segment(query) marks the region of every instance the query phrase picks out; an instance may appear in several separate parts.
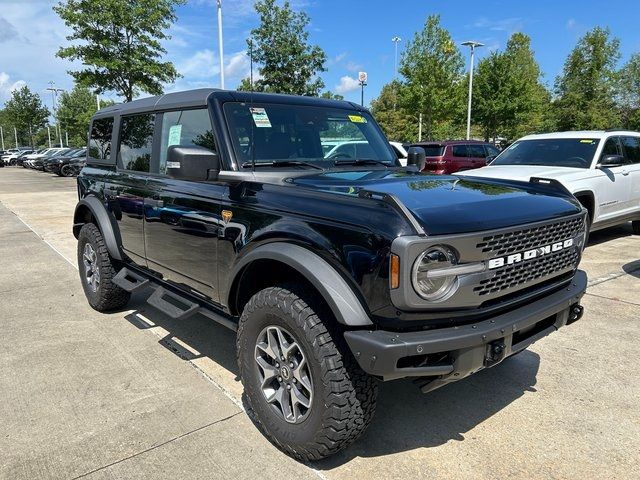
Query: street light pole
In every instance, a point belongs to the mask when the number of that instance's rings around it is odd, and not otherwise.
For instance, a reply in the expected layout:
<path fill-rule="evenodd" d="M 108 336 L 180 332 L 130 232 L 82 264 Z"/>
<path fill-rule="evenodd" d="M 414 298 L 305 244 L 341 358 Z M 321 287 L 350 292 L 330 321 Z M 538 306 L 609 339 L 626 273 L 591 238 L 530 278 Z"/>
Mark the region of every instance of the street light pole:
<path fill-rule="evenodd" d="M 394 63 L 394 79 L 397 78 L 398 66 L 398 44 L 401 40 L 401 38 L 397 36 L 395 36 L 391 39 L 394 44 L 395 48 Z"/>
<path fill-rule="evenodd" d="M 485 46 L 482 43 L 474 41 L 465 41 L 461 45 L 470 47 L 470 58 L 469 81 L 468 106 L 467 125 L 467 132 L 466 139 L 470 140 L 471 122 L 472 95 L 472 91 L 474 68 L 474 52 L 476 47 Z"/>
<path fill-rule="evenodd" d="M 217 9 L 218 31 L 219 52 L 220 74 L 220 85 L 221 89 L 225 89 L 224 66 L 224 56 L 223 41 L 222 18 L 222 0 L 217 0 Z"/>
<path fill-rule="evenodd" d="M 0 126 L 0 130 L 1 146 L 3 151 L 5 150 L 4 135 L 3 128 L 4 127 Z"/>
<path fill-rule="evenodd" d="M 15 145 L 16 150 L 18 147 L 18 143 L 17 130 L 15 126 L 14 129 L 14 131 Z"/>
<path fill-rule="evenodd" d="M 63 142 L 62 137 L 61 130 L 57 116 L 57 110 L 56 106 L 57 94 L 59 92 L 63 92 L 63 89 L 55 88 L 55 82 L 51 81 L 49 83 L 52 87 L 45 89 L 52 92 L 53 102 L 54 119 L 56 120 L 56 131 L 59 138 L 60 143 L 60 147 L 63 148 Z"/>

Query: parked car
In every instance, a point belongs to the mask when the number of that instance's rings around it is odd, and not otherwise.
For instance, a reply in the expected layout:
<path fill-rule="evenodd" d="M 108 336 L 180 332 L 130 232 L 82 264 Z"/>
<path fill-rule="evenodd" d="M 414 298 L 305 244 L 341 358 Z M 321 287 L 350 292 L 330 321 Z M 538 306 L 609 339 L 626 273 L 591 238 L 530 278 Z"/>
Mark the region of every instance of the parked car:
<path fill-rule="evenodd" d="M 62 173 L 62 168 L 66 165 L 68 165 L 71 160 L 86 156 L 86 148 L 82 148 L 80 149 L 73 149 L 61 155 L 55 156 L 45 159 L 43 164 L 45 171 L 58 174 L 60 176 L 64 176 Z"/>
<path fill-rule="evenodd" d="M 2 158 L 4 164 L 7 165 L 15 165 L 18 158 L 20 158 L 25 155 L 30 153 L 34 151 L 32 150 L 21 150 L 17 149 L 13 153 L 5 155 Z"/>
<path fill-rule="evenodd" d="M 389 141 L 390 144 L 394 150 L 401 165 L 403 166 L 407 166 L 407 159 L 408 153 L 404 146 L 401 142 L 399 142 Z"/>
<path fill-rule="evenodd" d="M 59 175 L 66 177 L 77 176 L 86 164 L 86 154 L 76 158 L 70 159 L 68 163 L 62 166 Z"/>
<path fill-rule="evenodd" d="M 450 140 L 439 142 L 421 142 L 410 144 L 410 146 L 417 147 L 421 147 L 425 149 L 426 159 L 425 171 L 437 174 L 451 174 L 460 171 L 478 168 L 487 165 L 487 158 L 492 159 L 499 154 L 499 151 L 494 145 L 484 142 L 469 140 Z"/>
<path fill-rule="evenodd" d="M 640 233 L 640 133 L 631 131 L 615 131 L 580 131 L 530 135 L 520 139 L 507 148 L 487 167 L 463 173 L 476 177 L 522 180 L 526 181 L 532 178 L 542 178 L 559 182 L 572 193 L 589 212 L 590 231 L 592 231 L 631 221 L 635 235 Z"/>
<path fill-rule="evenodd" d="M 139 100 L 102 109 L 92 118 L 86 166 L 78 176 L 78 200 L 73 219 L 80 279 L 89 304 L 99 312 L 124 308 L 133 292 L 150 290 L 149 304 L 182 323 L 197 312 L 235 331 L 238 368 L 248 408 L 266 436 L 288 454 L 302 460 L 316 460 L 339 451 L 362 434 L 374 415 L 378 381 L 413 376 L 424 393 L 499 363 L 548 334 L 580 319 L 587 278 L 578 268 L 584 244 L 586 211 L 568 191 L 554 183 L 464 179 L 420 173 L 422 160 L 418 148 L 409 154 L 408 167 L 403 167 L 369 111 L 353 103 L 319 98 L 204 89 Z M 332 131 L 346 132 L 355 142 L 333 147 L 333 155 L 325 153 L 322 140 Z"/>
<path fill-rule="evenodd" d="M 45 161 L 55 158 L 60 157 L 70 152 L 74 149 L 66 148 L 55 148 L 57 149 L 52 149 L 45 155 L 36 157 L 30 161 L 30 167 L 37 170 L 44 171 L 44 165 Z"/>

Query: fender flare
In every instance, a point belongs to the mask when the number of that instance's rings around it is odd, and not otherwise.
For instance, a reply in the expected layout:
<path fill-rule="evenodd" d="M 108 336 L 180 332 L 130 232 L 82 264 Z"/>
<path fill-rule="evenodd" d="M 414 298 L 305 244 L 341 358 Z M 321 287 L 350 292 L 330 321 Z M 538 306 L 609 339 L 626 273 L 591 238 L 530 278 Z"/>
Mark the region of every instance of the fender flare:
<path fill-rule="evenodd" d="M 112 218 L 103 203 L 97 197 L 90 195 L 80 200 L 76 206 L 74 214 L 74 224 L 73 226 L 74 234 L 77 238 L 78 233 L 84 222 L 79 214 L 80 209 L 86 208 L 90 211 L 102 235 L 109 253 L 114 259 L 119 260 L 123 259 L 120 247 L 121 242 L 117 228 L 114 227 L 114 222 Z"/>
<path fill-rule="evenodd" d="M 232 285 L 247 265 L 256 260 L 273 260 L 281 262 L 296 270 L 309 281 L 324 299 L 339 323 L 350 326 L 365 326 L 372 325 L 372 321 L 349 284 L 345 280 L 333 267 L 318 255 L 307 249 L 297 245 L 280 242 L 274 242 L 260 246 L 243 257 L 234 267 L 230 276 Z M 233 291 L 228 291 L 227 306 L 231 300 Z"/>
<path fill-rule="evenodd" d="M 592 221 L 595 219 L 596 213 L 596 209 L 598 209 L 598 205 L 597 205 L 594 192 L 590 190 L 581 190 L 574 193 L 572 195 L 578 199 L 578 197 L 589 197 L 592 203 L 592 211 L 590 212 L 592 217 L 590 220 Z"/>

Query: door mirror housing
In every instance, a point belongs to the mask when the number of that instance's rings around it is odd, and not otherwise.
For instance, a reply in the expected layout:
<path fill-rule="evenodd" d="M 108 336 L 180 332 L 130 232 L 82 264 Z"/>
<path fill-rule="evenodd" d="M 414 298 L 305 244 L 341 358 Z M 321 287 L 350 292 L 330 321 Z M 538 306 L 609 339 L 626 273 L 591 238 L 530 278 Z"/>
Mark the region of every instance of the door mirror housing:
<path fill-rule="evenodd" d="M 600 161 L 595 168 L 609 168 L 621 166 L 625 164 L 625 158 L 621 155 L 614 154 L 610 155 L 605 155 Z"/>
<path fill-rule="evenodd" d="M 186 146 L 174 145 L 169 147 L 167 152 L 166 173 L 172 178 L 184 180 L 204 181 L 209 180 L 216 180 L 220 171 L 220 162 L 218 154 L 206 148 L 197 146 Z"/>
<path fill-rule="evenodd" d="M 418 171 L 422 171 L 425 167 L 426 159 L 426 153 L 423 147 L 410 147 L 408 151 L 407 160 L 407 167 L 412 165 L 417 167 Z"/>

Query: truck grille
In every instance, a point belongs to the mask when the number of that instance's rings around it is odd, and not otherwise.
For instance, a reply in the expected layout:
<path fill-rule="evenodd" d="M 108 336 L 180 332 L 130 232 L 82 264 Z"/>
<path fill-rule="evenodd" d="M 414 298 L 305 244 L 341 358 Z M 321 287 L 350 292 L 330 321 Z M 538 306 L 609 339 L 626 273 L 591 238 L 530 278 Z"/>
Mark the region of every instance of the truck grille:
<path fill-rule="evenodd" d="M 496 270 L 496 275 L 488 279 L 482 280 L 478 286 L 474 288 L 474 292 L 480 296 L 491 294 L 495 294 L 505 290 L 524 285 L 554 274 L 576 268 L 579 260 L 580 255 L 577 248 L 571 248 L 554 254 L 551 254 L 524 262 L 506 266 Z M 535 241 L 537 245 L 555 241 L 553 240 L 545 240 L 541 242 Z M 563 232 L 560 237 L 564 239 L 571 237 L 570 235 Z M 505 253 L 510 253 L 512 250 L 505 250 Z M 520 247 L 525 249 L 528 247 Z"/>
<path fill-rule="evenodd" d="M 483 237 L 476 247 L 484 253 L 492 253 L 492 256 L 503 256 L 528 250 L 537 247 L 573 238 L 584 229 L 584 218 L 581 216 L 570 220 L 555 222 L 540 226 L 491 235 Z"/>

